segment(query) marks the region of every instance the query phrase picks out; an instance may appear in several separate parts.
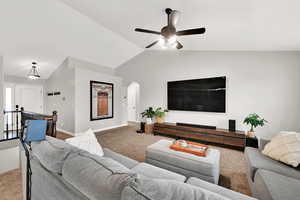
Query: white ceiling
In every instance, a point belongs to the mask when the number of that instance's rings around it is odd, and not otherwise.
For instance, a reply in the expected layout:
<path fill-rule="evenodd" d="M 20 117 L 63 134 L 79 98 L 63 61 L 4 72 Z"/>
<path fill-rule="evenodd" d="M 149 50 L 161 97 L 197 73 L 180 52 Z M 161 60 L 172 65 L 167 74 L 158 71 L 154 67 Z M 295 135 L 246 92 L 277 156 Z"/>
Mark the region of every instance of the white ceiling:
<path fill-rule="evenodd" d="M 2 0 L 0 7 L 0 53 L 4 58 L 4 70 L 6 74 L 18 76 L 26 76 L 30 69 L 32 61 L 38 61 L 38 69 L 43 79 L 46 79 L 62 62 L 68 56 L 70 56 L 106 66 L 112 67 L 116 67 L 128 60 L 142 51 L 139 47 L 100 25 L 84 15 L 59 1 L 51 0 Z"/>
<path fill-rule="evenodd" d="M 207 31 L 204 35 L 180 37 L 180 41 L 184 44 L 184 50 L 300 50 L 300 28 L 299 24 L 300 14 L 300 0 L 250 0 L 246 1 L 238 0 L 190 0 L 186 1 L 178 0 L 80 0 L 2 0 L 0 8 L 0 55 L 4 56 L 5 73 L 18 76 L 26 76 L 31 66 L 31 61 L 37 61 L 42 78 L 47 78 L 66 57 L 70 56 L 111 67 L 116 67 L 143 51 L 143 47 L 158 39 L 155 35 L 134 32 L 135 27 L 159 30 L 166 24 L 166 16 L 163 10 L 168 7 L 182 11 L 177 28 L 182 29 L 200 27 L 206 27 Z"/>
<path fill-rule="evenodd" d="M 300 0 L 191 0 L 186 1 L 180 0 L 104 0 L 60 0 L 81 12 L 113 31 L 120 34 L 130 41 L 142 47 L 147 45 L 158 37 L 149 34 L 137 33 L 133 31 L 135 27 L 159 30 L 166 22 L 166 16 L 163 10 L 168 7 L 180 10 L 182 14 L 178 25 L 178 29 L 192 28 L 205 26 L 207 30 L 206 34 L 202 36 L 185 36 L 180 39 L 184 46 L 184 50 L 300 50 L 300 28 L 299 24 L 300 14 Z"/>

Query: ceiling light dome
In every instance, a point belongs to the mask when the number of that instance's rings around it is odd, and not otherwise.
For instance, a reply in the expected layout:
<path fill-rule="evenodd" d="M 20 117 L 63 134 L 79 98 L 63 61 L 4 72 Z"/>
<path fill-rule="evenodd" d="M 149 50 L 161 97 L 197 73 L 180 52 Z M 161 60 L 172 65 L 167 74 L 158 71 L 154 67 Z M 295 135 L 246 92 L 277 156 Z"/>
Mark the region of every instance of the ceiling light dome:
<path fill-rule="evenodd" d="M 39 79 L 40 77 L 39 73 L 38 75 L 37 66 L 36 68 L 37 63 L 36 62 L 32 62 L 32 67 L 28 75 L 27 75 L 29 79 L 36 80 L 34 79 Z"/>

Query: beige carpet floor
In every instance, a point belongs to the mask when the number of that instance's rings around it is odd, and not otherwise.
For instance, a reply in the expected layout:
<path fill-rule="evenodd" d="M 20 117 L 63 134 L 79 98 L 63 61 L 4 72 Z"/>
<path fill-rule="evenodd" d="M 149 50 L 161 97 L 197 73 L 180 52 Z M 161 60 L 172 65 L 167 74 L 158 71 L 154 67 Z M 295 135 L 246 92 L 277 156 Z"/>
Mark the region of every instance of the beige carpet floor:
<path fill-rule="evenodd" d="M 159 140 L 166 137 L 161 136 L 157 136 L 145 134 L 137 134 L 134 127 L 121 127 L 123 128 L 114 129 L 97 133 L 96 135 L 101 145 L 131 158 L 143 162 L 145 159 L 145 151 L 147 146 L 154 143 Z M 221 154 L 220 169 L 221 167 L 221 175 L 219 185 L 247 195 L 251 195 L 249 187 L 246 176 L 246 168 L 244 156 L 243 152 L 238 150 L 234 150 L 226 148 L 214 146 L 210 145 L 210 147 L 220 150 Z"/>
<path fill-rule="evenodd" d="M 0 199 L 3 200 L 21 200 L 22 198 L 22 188 L 21 177 L 21 173 L 19 169 L 16 169 L 3 174 L 0 174 Z"/>

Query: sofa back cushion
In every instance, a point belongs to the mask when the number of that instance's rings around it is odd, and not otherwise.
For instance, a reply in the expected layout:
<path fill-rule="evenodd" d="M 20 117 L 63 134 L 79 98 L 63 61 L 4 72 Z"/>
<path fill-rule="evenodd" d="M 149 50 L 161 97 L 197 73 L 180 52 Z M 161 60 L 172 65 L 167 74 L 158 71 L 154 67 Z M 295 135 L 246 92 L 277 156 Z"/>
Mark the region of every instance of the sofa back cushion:
<path fill-rule="evenodd" d="M 162 179 L 158 179 L 138 178 L 135 182 L 124 188 L 121 199 L 122 200 L 180 200 L 186 199 L 190 200 L 229 200 L 228 198 L 220 195 L 198 187 L 175 181 Z"/>
<path fill-rule="evenodd" d="M 121 197 L 121 193 L 124 188 L 132 182 L 133 182 L 136 177 L 136 174 L 132 172 L 127 168 L 119 163 L 110 158 L 93 155 L 87 152 L 82 152 L 74 156 L 69 156 L 64 163 L 63 168 L 62 175 L 64 179 L 72 185 L 78 190 L 89 198 L 93 200 L 105 199 L 106 200 L 119 200 Z"/>
<path fill-rule="evenodd" d="M 62 168 L 63 164 L 66 159 L 71 153 L 80 152 L 81 150 L 70 145 L 61 140 L 51 137 L 47 136 L 45 140 L 34 142 L 32 142 L 32 155 L 37 158 L 42 165 L 47 169 L 52 172 L 60 174 L 62 173 Z"/>
<path fill-rule="evenodd" d="M 52 173 L 52 172 L 46 169 L 41 164 L 38 159 L 31 159 L 30 163 L 31 163 L 32 176 L 31 179 L 32 183 L 31 192 L 31 199 L 34 200 L 89 200 L 89 198 L 88 198 L 70 184 L 65 181 L 60 174 Z"/>

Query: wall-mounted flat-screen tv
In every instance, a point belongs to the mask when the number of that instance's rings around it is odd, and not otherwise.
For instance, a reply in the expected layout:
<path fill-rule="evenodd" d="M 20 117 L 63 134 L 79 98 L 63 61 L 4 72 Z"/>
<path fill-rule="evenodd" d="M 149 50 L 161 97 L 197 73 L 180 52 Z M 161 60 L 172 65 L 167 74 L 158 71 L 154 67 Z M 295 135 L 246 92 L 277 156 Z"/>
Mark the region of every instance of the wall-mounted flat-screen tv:
<path fill-rule="evenodd" d="M 172 81 L 168 82 L 168 109 L 171 110 L 194 111 L 212 112 L 225 113 L 226 111 L 226 76 L 222 77 L 219 77 L 189 80 L 177 81 Z"/>

